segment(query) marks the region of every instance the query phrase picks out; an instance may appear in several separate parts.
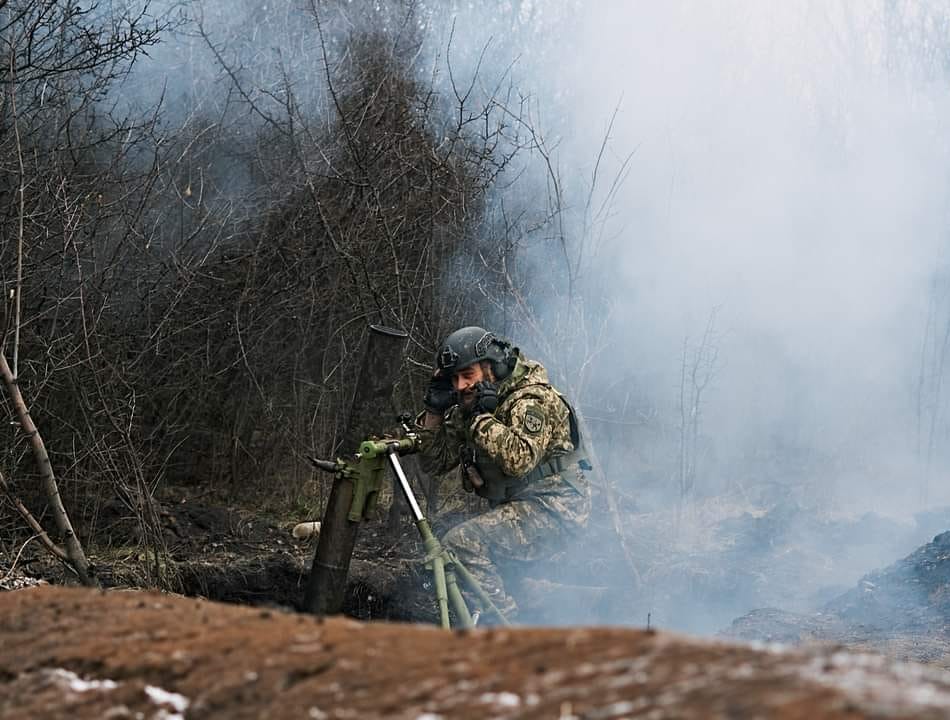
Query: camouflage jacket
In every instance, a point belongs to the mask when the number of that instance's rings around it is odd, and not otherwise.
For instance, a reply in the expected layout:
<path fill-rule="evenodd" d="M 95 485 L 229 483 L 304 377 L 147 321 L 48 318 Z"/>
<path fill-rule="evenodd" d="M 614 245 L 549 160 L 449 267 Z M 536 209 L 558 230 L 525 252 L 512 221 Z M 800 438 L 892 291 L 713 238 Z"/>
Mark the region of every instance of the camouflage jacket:
<path fill-rule="evenodd" d="M 484 484 L 474 490 L 496 504 L 530 491 L 588 494 L 587 483 L 575 448 L 572 442 L 571 411 L 562 396 L 550 385 L 546 371 L 540 363 L 526 359 L 519 354 L 517 363 L 511 374 L 498 385 L 499 404 L 495 412 L 474 415 L 457 405 L 447 411 L 442 425 L 437 428 L 417 428 L 422 442 L 422 467 L 431 474 L 441 474 L 458 465 L 464 453 L 472 461 Z"/>

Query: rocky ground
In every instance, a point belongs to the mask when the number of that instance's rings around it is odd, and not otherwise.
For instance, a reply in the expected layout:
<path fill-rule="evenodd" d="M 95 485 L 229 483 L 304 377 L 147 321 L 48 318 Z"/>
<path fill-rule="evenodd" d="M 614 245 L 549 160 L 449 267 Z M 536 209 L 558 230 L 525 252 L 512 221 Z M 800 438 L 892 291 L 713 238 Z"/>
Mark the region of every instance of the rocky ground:
<path fill-rule="evenodd" d="M 0 718 L 136 718 L 161 720 L 211 718 L 405 718 L 416 720 L 459 718 L 556 718 L 563 720 L 610 718 L 852 718 L 944 718 L 950 715 L 950 672 L 832 649 L 791 650 L 698 640 L 662 632 L 615 628 L 443 631 L 430 626 L 315 619 L 301 615 L 141 591 L 105 592 L 48 586 L 0 594 Z"/>

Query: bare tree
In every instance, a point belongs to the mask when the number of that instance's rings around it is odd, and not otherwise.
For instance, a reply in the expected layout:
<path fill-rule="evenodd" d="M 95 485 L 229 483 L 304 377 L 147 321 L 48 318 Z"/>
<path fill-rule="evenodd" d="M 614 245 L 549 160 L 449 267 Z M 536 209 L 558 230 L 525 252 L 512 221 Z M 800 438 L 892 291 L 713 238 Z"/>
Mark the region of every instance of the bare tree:
<path fill-rule="evenodd" d="M 19 427 L 29 440 L 40 475 L 45 496 L 52 512 L 54 521 L 64 542 L 65 551 L 60 550 L 54 546 L 26 509 L 18 500 L 15 505 L 34 530 L 40 532 L 46 540 L 45 546 L 53 551 L 56 556 L 68 562 L 84 585 L 96 585 L 88 561 L 63 504 L 55 474 L 41 435 L 33 422 L 18 386 L 17 380 L 8 363 L 4 354 L 0 351 L 0 376 L 3 380 L 10 399 L 15 409 Z M 9 494 L 8 483 L 3 479 L 3 490 Z"/>
<path fill-rule="evenodd" d="M 716 307 L 710 311 L 703 334 L 697 343 L 691 344 L 687 335 L 683 342 L 680 369 L 678 401 L 678 458 L 677 483 L 681 502 L 687 501 L 694 492 L 701 453 L 700 441 L 702 424 L 702 411 L 704 394 L 720 368 L 719 349 L 719 338 L 715 323 L 720 308 Z"/>
<path fill-rule="evenodd" d="M 950 349 L 950 313 L 948 309 L 948 291 L 946 279 L 939 273 L 932 279 L 928 301 L 928 308 L 921 340 L 919 356 L 919 367 L 915 395 L 916 427 L 916 452 L 920 473 L 918 493 L 922 502 L 928 501 L 936 456 L 941 449 L 940 442 L 945 430 L 946 412 L 943 389 L 948 369 L 947 362 Z"/>
<path fill-rule="evenodd" d="M 16 432 L 0 461 L 19 476 L 30 474 L 21 465 L 27 447 L 38 469 L 41 491 L 21 487 L 25 499 L 15 502 L 20 514 L 27 518 L 25 501 L 46 501 L 66 548 L 61 552 L 84 584 L 95 582 L 63 501 L 51 451 L 62 438 L 44 400 L 73 370 L 95 361 L 88 342 L 100 315 L 83 300 L 101 292 L 101 277 L 85 252 L 95 234 L 111 222 L 106 196 L 117 184 L 110 183 L 109 170 L 122 155 L 111 151 L 134 145 L 134 126 L 104 122 L 96 109 L 102 94 L 125 73 L 138 52 L 156 42 L 161 28 L 150 18 L 147 4 L 135 11 L 121 6 L 50 1 L 28 2 L 16 0 L 0 4 L 0 84 L 4 91 L 0 107 L 0 201 L 8 208 L 0 225 L 0 280 L 10 300 L 0 338 L 0 372 L 7 390 L 5 408 L 13 416 Z M 44 443 L 23 397 L 29 391 L 34 409 L 44 413 L 52 444 Z M 103 241 L 93 252 L 107 256 L 117 247 Z M 12 496 L 11 484 L 4 480 L 4 490 Z"/>
<path fill-rule="evenodd" d="M 148 549 L 147 578 L 167 586 L 167 552 L 155 496 L 169 483 L 243 495 L 320 496 L 321 486 L 300 460 L 304 451 L 341 452 L 341 419 L 351 397 L 361 333 L 368 321 L 399 326 L 410 332 L 409 354 L 395 400 L 401 409 L 414 406 L 430 373 L 433 350 L 450 329 L 474 321 L 524 336 L 549 357 L 568 341 L 578 351 L 563 368 L 575 400 L 583 396 L 598 354 L 605 350 L 608 307 L 604 297 L 583 294 L 605 217 L 624 170 L 600 193 L 607 172 L 598 159 L 583 210 L 573 212 L 558 164 L 557 145 L 545 136 L 532 99 L 518 91 L 508 72 L 486 67 L 497 45 L 482 47 L 469 59 L 450 32 L 444 52 L 425 35 L 427 5 L 411 2 L 356 4 L 333 0 L 275 7 L 239 0 L 226 11 L 251 13 L 258 34 L 281 39 L 264 51 L 209 4 L 176 32 L 175 82 L 152 106 L 109 94 L 144 48 L 151 47 L 168 28 L 122 6 L 15 0 L 0 7 L 3 99 L 0 115 L 0 198 L 7 213 L 0 220 L 0 265 L 4 294 L 13 293 L 7 340 L 15 356 L 11 372 L 43 428 L 50 463 L 80 534 L 94 534 L 101 506 L 118 502 L 135 525 L 135 539 Z M 25 481 L 32 448 L 21 433 L 12 433 L 0 460 L 12 496 L 30 508 L 48 501 Z M 534 272 L 538 244 L 559 263 L 549 276 Z M 548 193 L 518 180 L 528 167 Z M 0 400 L 11 417 L 17 415 L 12 400 Z M 176 56 L 210 58 L 209 62 L 185 62 Z M 540 297 L 555 298 L 546 314 Z"/>

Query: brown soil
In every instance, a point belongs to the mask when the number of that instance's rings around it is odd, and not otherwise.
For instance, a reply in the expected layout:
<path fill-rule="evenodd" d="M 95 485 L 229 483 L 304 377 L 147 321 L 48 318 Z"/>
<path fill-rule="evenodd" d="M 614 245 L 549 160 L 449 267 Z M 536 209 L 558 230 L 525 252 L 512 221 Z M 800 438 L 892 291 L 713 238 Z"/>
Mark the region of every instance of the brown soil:
<path fill-rule="evenodd" d="M 558 718 L 562 720 L 586 718 L 946 718 L 950 713 L 950 673 L 832 649 L 779 650 L 697 640 L 661 632 L 611 628 L 573 629 L 504 629 L 451 632 L 428 626 L 357 622 L 349 619 L 320 620 L 297 614 L 228 605 L 150 592 L 104 592 L 48 586 L 0 594 L 0 718 L 362 718 Z"/>

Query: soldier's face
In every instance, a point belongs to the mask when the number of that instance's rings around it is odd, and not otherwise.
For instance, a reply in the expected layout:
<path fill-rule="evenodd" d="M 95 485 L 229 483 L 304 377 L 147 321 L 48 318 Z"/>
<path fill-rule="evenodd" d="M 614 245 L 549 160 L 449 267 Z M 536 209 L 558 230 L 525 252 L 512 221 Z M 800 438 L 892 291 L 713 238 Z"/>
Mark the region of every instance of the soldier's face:
<path fill-rule="evenodd" d="M 452 377 L 453 386 L 458 394 L 460 404 L 464 407 L 470 407 L 474 400 L 474 386 L 479 382 L 485 380 L 489 380 L 480 363 L 476 363 L 454 373 Z"/>

